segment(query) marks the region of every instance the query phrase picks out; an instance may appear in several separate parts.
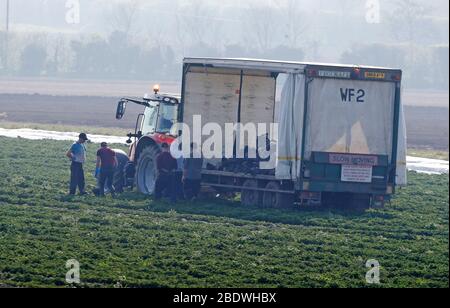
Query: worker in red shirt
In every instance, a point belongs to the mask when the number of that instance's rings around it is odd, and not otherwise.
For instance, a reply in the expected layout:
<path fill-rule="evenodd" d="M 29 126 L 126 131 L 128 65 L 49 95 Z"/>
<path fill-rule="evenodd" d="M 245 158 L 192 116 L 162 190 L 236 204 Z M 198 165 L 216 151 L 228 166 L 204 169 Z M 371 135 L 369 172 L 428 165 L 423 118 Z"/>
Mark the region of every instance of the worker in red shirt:
<path fill-rule="evenodd" d="M 162 198 L 164 191 L 167 191 L 170 196 L 171 202 L 176 202 L 176 193 L 173 186 L 174 178 L 174 171 L 178 168 L 177 161 L 171 154 L 169 144 L 165 143 L 161 145 L 162 152 L 156 157 L 157 177 L 155 187 L 155 195 L 154 193 L 155 200 L 159 200 Z"/>
<path fill-rule="evenodd" d="M 105 183 L 107 184 L 110 191 L 113 197 L 115 196 L 115 191 L 112 184 L 113 183 L 115 170 L 118 165 L 118 161 L 116 155 L 116 154 L 113 150 L 109 148 L 107 142 L 101 143 L 101 148 L 97 151 L 97 155 L 96 176 L 100 175 L 99 176 L 99 196 L 105 196 Z"/>

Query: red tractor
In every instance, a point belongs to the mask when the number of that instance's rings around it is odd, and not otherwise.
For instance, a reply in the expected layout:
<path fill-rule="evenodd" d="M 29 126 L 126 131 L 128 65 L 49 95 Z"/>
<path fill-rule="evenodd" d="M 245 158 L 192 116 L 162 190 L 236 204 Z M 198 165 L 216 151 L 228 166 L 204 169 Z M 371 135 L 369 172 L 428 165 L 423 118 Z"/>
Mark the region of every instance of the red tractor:
<path fill-rule="evenodd" d="M 160 152 L 162 143 L 170 144 L 176 139 L 178 134 L 177 127 L 179 116 L 180 97 L 175 95 L 159 94 L 159 86 L 154 86 L 154 95 L 145 95 L 142 100 L 127 98 L 122 98 L 118 103 L 116 115 L 116 120 L 121 120 L 125 113 L 127 104 L 132 103 L 144 106 L 144 112 L 139 114 L 136 121 L 135 132 L 127 135 L 130 139 L 126 142 L 131 145 L 129 153 L 130 164 L 126 171 L 126 177 L 134 180 L 138 190 L 142 193 L 149 195 L 154 194 L 156 175 L 156 157 Z"/>

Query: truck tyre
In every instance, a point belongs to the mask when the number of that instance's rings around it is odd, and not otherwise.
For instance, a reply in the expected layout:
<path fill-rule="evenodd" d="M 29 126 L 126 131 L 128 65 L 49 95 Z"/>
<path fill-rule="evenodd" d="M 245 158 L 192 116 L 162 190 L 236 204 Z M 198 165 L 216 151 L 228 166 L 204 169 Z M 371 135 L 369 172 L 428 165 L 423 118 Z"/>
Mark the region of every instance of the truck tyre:
<path fill-rule="evenodd" d="M 367 194 L 353 194 L 351 200 L 351 209 L 357 211 L 364 211 L 370 209 L 371 205 L 371 196 Z"/>
<path fill-rule="evenodd" d="M 137 164 L 136 169 L 136 184 L 138 191 L 144 194 L 149 195 L 153 195 L 154 193 L 157 174 L 156 162 L 156 158 L 160 151 L 159 147 L 156 145 L 152 145 L 147 147 L 140 153 Z"/>
<path fill-rule="evenodd" d="M 294 195 L 290 194 L 277 193 L 268 191 L 263 193 L 263 200 L 262 204 L 263 208 L 292 208 L 294 203 Z M 269 182 L 266 186 L 266 190 L 282 190 L 281 185 L 277 182 Z"/>
<path fill-rule="evenodd" d="M 260 195 L 261 195 L 259 191 L 254 189 L 258 189 L 258 182 L 255 180 L 246 180 L 243 185 L 243 187 L 241 193 L 241 204 L 246 207 L 259 206 L 261 201 Z"/>

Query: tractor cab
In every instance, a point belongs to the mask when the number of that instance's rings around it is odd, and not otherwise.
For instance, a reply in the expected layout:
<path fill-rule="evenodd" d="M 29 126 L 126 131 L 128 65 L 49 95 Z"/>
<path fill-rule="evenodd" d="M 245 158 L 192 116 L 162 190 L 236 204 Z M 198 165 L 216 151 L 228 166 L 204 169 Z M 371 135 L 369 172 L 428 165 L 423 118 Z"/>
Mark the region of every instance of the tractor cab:
<path fill-rule="evenodd" d="M 159 94 L 159 86 L 155 86 L 153 90 L 154 94 L 146 94 L 141 100 L 130 98 L 122 98 L 118 103 L 116 114 L 116 119 L 121 120 L 125 114 L 127 104 L 132 103 L 140 105 L 145 107 L 143 113 L 139 114 L 136 121 L 135 132 L 127 135 L 130 139 L 126 143 L 133 144 L 132 138 L 135 138 L 135 143 L 144 136 L 148 136 L 155 140 L 156 143 L 160 144 L 166 142 L 171 143 L 171 141 L 177 137 L 176 125 L 178 121 L 178 117 L 180 97 L 175 95 L 163 94 Z"/>
<path fill-rule="evenodd" d="M 154 98 L 149 101 L 149 106 L 145 108 L 143 116 L 142 127 L 142 134 L 145 135 L 157 133 L 159 134 L 172 135 L 176 134 L 172 130 L 176 123 L 177 124 L 179 104 L 177 98 L 165 96 L 160 96 L 155 102 Z"/>

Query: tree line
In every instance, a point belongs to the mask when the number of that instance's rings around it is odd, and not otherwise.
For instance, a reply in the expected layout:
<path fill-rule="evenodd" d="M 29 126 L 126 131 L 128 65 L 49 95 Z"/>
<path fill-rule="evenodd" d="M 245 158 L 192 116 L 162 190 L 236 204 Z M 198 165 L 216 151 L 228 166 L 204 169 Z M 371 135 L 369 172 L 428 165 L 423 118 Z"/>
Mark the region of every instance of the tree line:
<path fill-rule="evenodd" d="M 155 45 L 148 47 L 132 40 L 123 32 L 115 31 L 105 38 L 96 35 L 79 39 L 73 39 L 62 36 L 37 36 L 31 40 L 23 38 L 18 35 L 10 35 L 8 46 L 9 56 L 5 57 L 6 34 L 0 31 L 0 75 L 80 78 L 166 80 L 179 80 L 181 67 L 180 60 L 176 55 L 176 51 L 170 45 Z M 408 87 L 417 88 L 427 88 L 448 90 L 449 78 L 449 45 L 415 46 L 412 50 L 410 44 L 388 44 L 374 43 L 372 44 L 356 44 L 343 53 L 340 57 L 340 63 L 382 66 L 403 69 L 405 82 Z M 204 57 L 242 57 L 291 61 L 307 61 L 304 50 L 300 48 L 294 48 L 282 45 L 262 51 L 258 47 L 250 48 L 237 44 L 231 44 L 219 49 L 202 42 L 187 49 L 185 55 Z M 15 49 L 21 44 L 21 40 L 27 40 L 23 48 Z"/>
<path fill-rule="evenodd" d="M 80 28 L 63 27 L 64 6 L 57 6 L 58 0 L 44 1 L 36 0 L 30 10 L 42 10 L 33 17 L 33 22 L 39 22 L 39 15 L 52 12 L 49 16 L 59 16 L 58 24 L 45 24 L 45 30 L 0 32 L 0 76 L 41 76 L 74 78 L 149 79 L 179 80 L 181 73 L 181 60 L 184 56 L 237 57 L 260 58 L 291 61 L 330 62 L 393 67 L 403 69 L 406 87 L 448 89 L 448 59 L 449 55 L 448 22 L 437 10 L 442 6 L 441 0 L 381 0 L 380 23 L 371 24 L 366 19 L 366 9 L 362 0 L 341 0 L 337 3 L 332 2 L 319 6 L 313 0 L 272 0 L 270 6 L 263 1 L 247 1 L 243 4 L 239 1 L 227 1 L 227 5 L 219 5 L 215 1 L 199 0 L 174 0 L 169 2 L 161 0 L 95 1 L 81 0 L 83 11 Z"/>
<path fill-rule="evenodd" d="M 31 39 L 17 34 L 10 35 L 7 39 L 5 32 L 0 32 L 0 75 L 23 76 L 37 76 L 60 77 L 122 79 L 156 79 L 177 80 L 181 74 L 180 59 L 176 58 L 175 50 L 170 45 L 157 45 L 149 46 L 133 40 L 124 32 L 114 31 L 107 37 L 94 35 L 80 39 L 73 39 L 63 36 L 38 35 Z M 193 56 L 206 57 L 243 57 L 264 58 L 291 61 L 300 61 L 304 59 L 304 54 L 301 48 L 293 48 L 281 45 L 262 52 L 257 49 L 249 49 L 237 44 L 231 44 L 220 50 L 205 43 L 201 42 L 188 48 L 185 53 Z M 16 48 L 21 44 L 23 48 Z M 3 47 L 8 46 L 8 51 Z"/>

